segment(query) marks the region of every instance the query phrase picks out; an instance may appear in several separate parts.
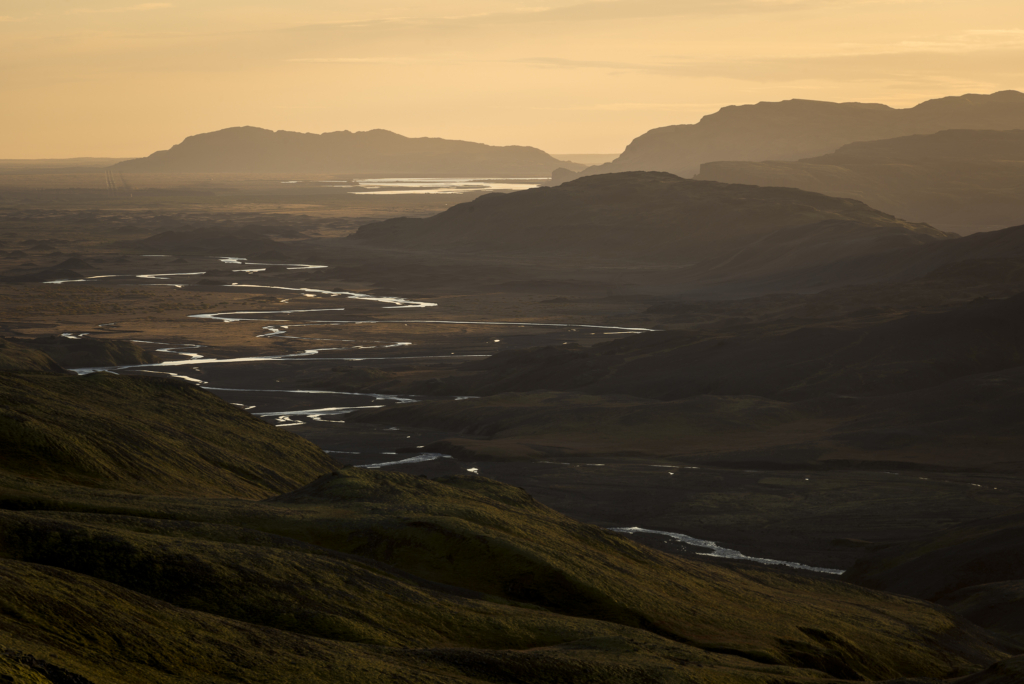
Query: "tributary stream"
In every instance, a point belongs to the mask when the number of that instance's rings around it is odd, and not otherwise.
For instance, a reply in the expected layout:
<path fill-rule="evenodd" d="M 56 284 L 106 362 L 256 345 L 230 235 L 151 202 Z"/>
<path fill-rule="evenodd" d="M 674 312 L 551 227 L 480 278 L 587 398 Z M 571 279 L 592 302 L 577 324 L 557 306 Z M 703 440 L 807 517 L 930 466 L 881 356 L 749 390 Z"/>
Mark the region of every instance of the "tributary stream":
<path fill-rule="evenodd" d="M 346 344 L 350 340 L 301 335 L 306 331 L 343 330 L 349 326 L 478 326 L 502 335 L 511 330 L 534 329 L 556 331 L 563 337 L 603 334 L 632 334 L 651 331 L 645 328 L 570 323 L 428 319 L 424 318 L 380 319 L 363 316 L 344 317 L 345 307 L 306 308 L 294 304 L 327 298 L 378 304 L 382 310 L 425 310 L 437 307 L 436 303 L 403 298 L 333 290 L 234 282 L 223 288 L 244 288 L 287 296 L 279 302 L 288 308 L 193 314 L 190 318 L 227 323 L 262 322 L 258 338 L 331 343 L 276 355 L 205 356 L 202 342 L 172 343 L 141 339 L 132 340 L 160 352 L 181 357 L 156 363 L 125 366 L 76 368 L 75 373 L 84 374 L 100 371 L 133 374 L 156 373 L 194 383 L 285 429 L 313 423 L 344 423 L 343 415 L 357 410 L 418 401 L 420 397 L 410 396 L 281 387 L 228 387 L 200 376 L 214 367 L 303 362 L 370 364 L 379 361 L 421 361 L 434 358 L 448 362 L 458 359 L 482 358 L 489 355 L 451 352 L 446 355 L 416 355 L 413 342 L 396 338 L 371 344 Z M 698 550 L 698 555 L 734 559 L 837 575 L 843 570 L 810 566 L 800 563 L 755 557 L 680 533 L 632 527 L 611 528 L 622 534 L 659 535 Z M 157 282 L 149 285 L 183 288 L 206 271 L 196 272 L 98 275 L 78 280 L 57 280 L 51 284 L 133 278 Z M 433 452 L 407 456 L 396 451 L 379 451 L 380 462 L 361 463 L 356 467 L 373 468 L 398 467 L 451 457 Z M 251 263 L 237 257 L 220 257 L 223 264 L 244 266 L 231 271 L 241 274 L 260 273 L 272 264 Z M 283 264 L 287 270 L 319 269 L 327 266 L 306 264 Z M 326 452 L 341 456 L 353 453 L 327 448 Z M 466 469 L 479 475 L 480 466 Z M 396 434 L 394 441 L 398 444 L 405 435 Z M 395 355 L 397 349 L 409 350 L 407 354 Z M 83 333 L 65 333 L 72 338 Z M 145 255 L 163 258 L 170 255 Z"/>

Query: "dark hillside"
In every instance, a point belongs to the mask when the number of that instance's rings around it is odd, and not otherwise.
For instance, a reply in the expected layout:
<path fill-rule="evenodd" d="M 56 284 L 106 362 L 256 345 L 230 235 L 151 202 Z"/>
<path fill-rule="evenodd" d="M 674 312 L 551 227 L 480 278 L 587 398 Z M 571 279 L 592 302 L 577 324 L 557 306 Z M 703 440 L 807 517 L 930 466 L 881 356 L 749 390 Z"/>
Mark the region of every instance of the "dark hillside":
<path fill-rule="evenodd" d="M 475 476 L 434 479 L 350 467 L 309 481 L 330 467 L 313 445 L 260 422 L 191 386 L 98 374 L 82 377 L 6 374 L 2 394 L 5 456 L 0 473 L 0 577 L 16 590 L 0 596 L 0 635 L 6 648 L 0 666 L 21 676 L 21 670 L 64 672 L 98 682 L 246 681 L 257 682 L 593 682 L 611 684 L 694 680 L 718 684 L 957 675 L 975 671 L 1001 657 L 982 632 L 929 605 L 839 583 L 747 570 L 737 571 L 663 554 L 606 530 L 576 522 L 534 501 L 520 489 Z M 275 491 L 288 492 L 261 502 L 236 498 Z"/>
<path fill-rule="evenodd" d="M 18 339 L 16 343 L 46 354 L 64 368 L 77 368 L 126 365 L 153 363 L 158 361 L 156 354 L 128 340 L 102 340 L 88 336 L 72 337 L 50 335 L 31 339 Z"/>
<path fill-rule="evenodd" d="M 648 682 L 658 670 L 667 681 L 684 681 L 698 675 L 710 683 L 816 680 L 822 678 L 883 679 L 912 674 L 940 677 L 970 671 L 999 657 L 980 632 L 927 605 L 838 583 L 751 571 L 735 571 L 661 554 L 616 534 L 575 522 L 535 502 L 521 490 L 479 477 L 460 477 L 438 481 L 387 472 L 345 469 L 290 494 L 261 503 L 132 498 L 119 501 L 107 491 L 108 513 L 0 512 L 0 570 L 24 587 L 0 602 L 1 626 L 21 650 L 43 640 L 56 645 L 62 666 L 75 671 L 110 671 L 104 664 L 113 655 L 138 672 L 155 665 L 138 651 L 140 640 L 122 636 L 81 651 L 69 650 L 62 634 L 122 633 L 107 614 L 107 606 L 155 641 L 151 649 L 162 672 L 187 672 L 197 656 L 175 656 L 177 636 L 191 621 L 177 609 L 194 611 L 195 630 L 225 618 L 248 630 L 281 629 L 282 638 L 260 640 L 289 643 L 295 634 L 312 640 L 299 657 L 327 648 L 377 654 L 381 667 L 409 668 L 395 660 L 404 649 L 430 649 L 417 664 L 428 673 L 445 673 L 443 662 L 470 681 L 534 681 Z M 257 654 L 276 652 L 270 642 L 250 645 L 253 676 L 281 682 L 277 667 Z M 117 512 L 120 505 L 141 509 L 170 502 L 174 519 L 151 512 L 144 518 Z M 202 667 L 216 673 L 229 666 L 221 655 L 201 644 Z M 132 604 L 149 606 L 160 631 L 138 623 Z M 45 607 L 57 599 L 72 607 L 44 621 Z M 379 681 L 338 673 L 341 681 Z M 72 596 L 64 592 L 72 581 L 81 586 Z M 65 505 L 82 495 L 68 489 Z M 523 655 L 546 656 L 547 666 Z"/>
<path fill-rule="evenodd" d="M 34 371 L 59 372 L 63 369 L 56 361 L 44 352 L 23 343 L 27 340 L 16 338 L 0 338 L 0 371 Z"/>
<path fill-rule="evenodd" d="M 373 245 L 423 250 L 528 255 L 532 257 L 590 258 L 678 265 L 680 278 L 750 278 L 760 274 L 800 270 L 850 257 L 943 241 L 949 236 L 926 225 L 907 223 L 857 202 L 784 188 L 763 188 L 685 180 L 666 173 L 636 172 L 585 178 L 553 188 L 537 188 L 507 195 L 489 194 L 426 219 L 394 219 L 361 227 L 352 238 Z"/>
<path fill-rule="evenodd" d="M 99 374 L 76 376 L 0 373 L 0 440 L 4 445 L 3 469 L 25 476 L 135 492 L 179 493 L 200 496 L 232 496 L 254 498 L 287 491 L 331 469 L 327 456 L 308 442 L 261 421 L 222 400 L 190 385 L 169 381 Z"/>
<path fill-rule="evenodd" d="M 1024 553 L 1020 542 L 1024 529 L 1024 513 L 1019 512 L 968 522 L 920 539 L 875 551 L 859 561 L 846 574 L 847 579 L 856 584 L 922 598 L 943 604 L 1005 639 L 1009 649 L 1017 651 L 1024 650 Z"/>
<path fill-rule="evenodd" d="M 924 221 L 948 230 L 966 233 L 1019 224 L 1024 217 L 1024 200 L 1019 191 L 1024 181 L 1024 131 L 949 130 L 933 134 L 848 144 L 828 155 L 796 161 L 732 162 L 711 162 L 703 164 L 696 179 L 777 187 L 792 187 L 833 196 L 857 199 L 881 210 L 914 221 Z"/>

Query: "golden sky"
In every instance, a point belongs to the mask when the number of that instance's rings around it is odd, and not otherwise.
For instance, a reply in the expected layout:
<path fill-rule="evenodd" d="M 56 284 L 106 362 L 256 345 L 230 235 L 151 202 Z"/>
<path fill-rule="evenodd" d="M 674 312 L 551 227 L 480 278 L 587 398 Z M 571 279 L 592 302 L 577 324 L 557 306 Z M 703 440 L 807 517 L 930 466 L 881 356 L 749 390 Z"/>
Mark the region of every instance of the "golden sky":
<path fill-rule="evenodd" d="M 533 145 L 554 153 L 614 153 L 651 127 L 692 122 L 724 105 L 793 98 L 878 102 L 901 107 L 946 95 L 1024 88 L 1024 4 L 1019 0 L 679 0 L 321 0 L 0 0 L 0 158 L 58 158 L 80 156 L 139 156 L 171 146 L 188 135 L 238 125 L 315 132 L 385 128 L 409 136 L 434 136 L 500 144 Z"/>

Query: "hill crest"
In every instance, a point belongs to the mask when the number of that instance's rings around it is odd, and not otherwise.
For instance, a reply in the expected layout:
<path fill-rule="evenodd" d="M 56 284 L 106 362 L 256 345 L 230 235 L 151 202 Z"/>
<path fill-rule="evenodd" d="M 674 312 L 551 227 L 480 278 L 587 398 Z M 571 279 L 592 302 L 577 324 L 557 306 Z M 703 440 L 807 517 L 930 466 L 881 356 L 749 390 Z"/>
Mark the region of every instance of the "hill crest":
<path fill-rule="evenodd" d="M 1024 119 L 1024 93 L 1008 90 L 987 95 L 971 94 L 934 99 L 903 110 L 880 104 L 858 103 L 837 103 L 809 100 L 792 100 L 728 106 L 703 117 L 698 123 L 675 125 L 653 129 L 633 140 L 619 158 L 609 163 L 585 169 L 583 176 L 634 170 L 667 171 L 688 177 L 698 173 L 702 163 L 720 161 L 796 160 L 827 154 L 848 143 L 930 133 L 954 128 L 1004 130 L 1020 128 Z"/>
<path fill-rule="evenodd" d="M 147 157 L 120 162 L 109 168 L 123 172 L 286 173 L 315 173 L 357 176 L 449 176 L 476 175 L 548 177 L 555 168 L 583 169 L 584 165 L 561 161 L 536 148 L 523 146 L 494 146 L 466 141 L 424 137 L 412 138 L 381 129 L 360 132 L 338 131 L 320 134 L 270 130 L 251 126 L 242 126 L 193 135 L 167 150 L 155 152 Z"/>

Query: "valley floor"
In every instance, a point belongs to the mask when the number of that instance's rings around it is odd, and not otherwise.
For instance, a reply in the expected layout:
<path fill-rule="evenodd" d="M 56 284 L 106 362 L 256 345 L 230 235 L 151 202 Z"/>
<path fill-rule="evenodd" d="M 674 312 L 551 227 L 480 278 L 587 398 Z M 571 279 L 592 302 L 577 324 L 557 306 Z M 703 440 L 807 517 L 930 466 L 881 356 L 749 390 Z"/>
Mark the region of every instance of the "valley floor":
<path fill-rule="evenodd" d="M 655 269 L 481 260 L 441 255 L 426 263 L 421 255 L 348 245 L 318 217 L 288 214 L 257 232 L 244 228 L 248 217 L 221 214 L 240 226 L 219 244 L 203 244 L 181 234 L 180 243 L 148 241 L 153 223 L 121 213 L 117 232 L 105 232 L 94 219 L 89 233 L 71 227 L 78 213 L 7 211 L 0 233 L 0 335 L 18 339 L 63 335 L 48 348 L 63 366 L 147 377 L 171 377 L 203 388 L 284 431 L 300 435 L 325 450 L 336 467 L 357 466 L 431 478 L 478 475 L 522 488 L 539 502 L 576 520 L 606 528 L 634 528 L 627 537 L 683 558 L 740 569 L 759 568 L 811 578 L 829 577 L 880 551 L 1024 508 L 1024 470 L 1017 431 L 973 434 L 968 429 L 937 442 L 902 440 L 899 428 L 871 428 L 877 416 L 811 401 L 732 395 L 728 402 L 681 398 L 675 401 L 547 387 L 491 391 L 473 362 L 541 347 L 587 350 L 601 343 L 652 330 L 674 330 L 727 338 L 810 325 L 850 330 L 914 313 L 942 313 L 982 295 L 998 299 L 1024 290 L 1019 281 L 892 286 L 736 300 L 686 300 L 673 295 L 672 274 Z M 73 344 L 81 339 L 131 341 L 157 356 L 154 362 L 76 363 Z M 999 367 L 975 374 L 990 383 L 1019 383 L 1012 369 Z M 41 569 L 25 566 L 10 582 L 66 582 L 67 577 L 35 578 Z M 896 438 L 868 444 L 843 437 L 864 428 Z M 185 231 L 212 216 L 183 214 L 170 229 Z M 18 658 L 6 655 L 0 665 L 16 672 Z M 928 408 L 930 420 L 943 420 L 944 409 Z"/>

